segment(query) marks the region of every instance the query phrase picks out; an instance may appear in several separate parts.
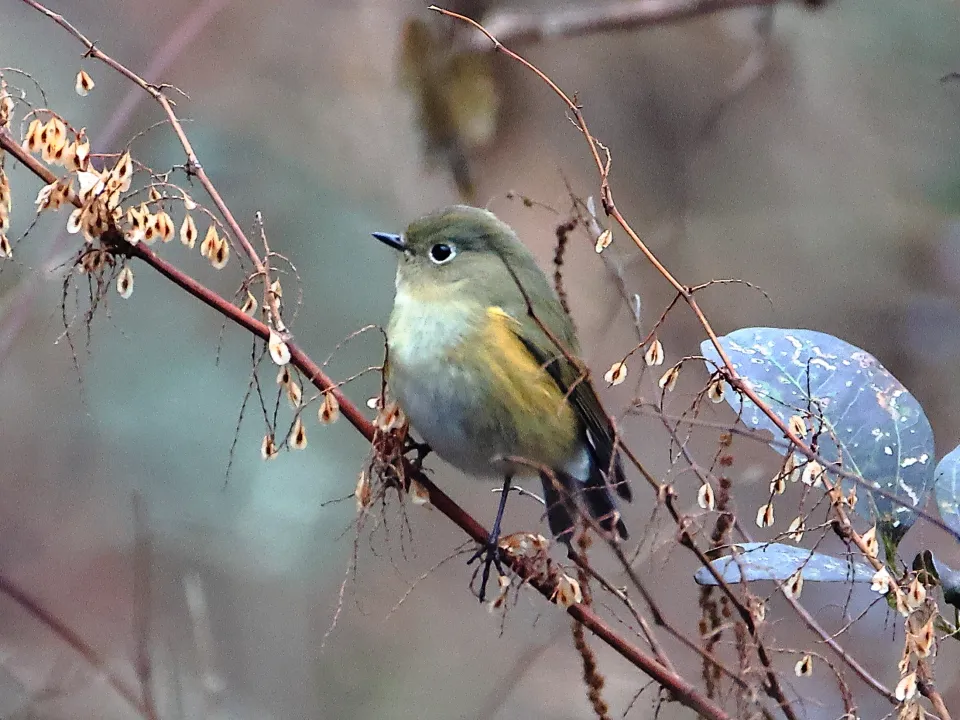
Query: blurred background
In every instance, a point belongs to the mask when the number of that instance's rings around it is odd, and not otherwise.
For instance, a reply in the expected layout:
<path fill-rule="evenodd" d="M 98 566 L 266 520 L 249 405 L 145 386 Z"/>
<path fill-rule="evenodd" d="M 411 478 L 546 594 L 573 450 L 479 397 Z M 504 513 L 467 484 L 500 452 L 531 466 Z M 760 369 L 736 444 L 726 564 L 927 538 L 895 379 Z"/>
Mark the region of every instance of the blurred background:
<path fill-rule="evenodd" d="M 112 295 L 87 341 L 81 318 L 72 337 L 75 355 L 61 333 L 62 269 L 50 270 L 50 255 L 62 259 L 64 216 L 44 216 L 0 273 L 0 538 L 0 569 L 76 630 L 133 683 L 135 542 L 134 495 L 141 497 L 150 545 L 149 645 L 163 718 L 590 718 L 567 621 L 539 598 L 523 595 L 504 620 L 478 606 L 462 556 L 451 559 L 408 588 L 464 540 L 438 513 L 390 501 L 384 526 L 360 536 L 354 573 L 354 501 L 327 503 L 350 494 L 370 449 L 346 423 L 308 427 L 309 449 L 263 463 L 258 452 L 264 429 L 255 404 L 236 430 L 250 371 L 250 341 L 231 326 L 218 353 L 221 319 L 147 269 L 135 266 L 136 290 L 127 302 Z M 741 285 L 710 289 L 700 298 L 719 333 L 755 324 L 810 328 L 835 334 L 875 355 L 920 401 L 932 422 L 940 456 L 960 441 L 960 83 L 940 79 L 960 67 L 960 5 L 953 1 L 838 0 L 815 12 L 789 3 L 770 11 L 751 8 L 670 24 L 511 43 L 582 103 L 591 129 L 613 152 L 612 186 L 619 208 L 684 283 L 739 277 L 764 289 L 771 299 Z M 368 236 L 373 230 L 400 231 L 412 217 L 468 195 L 509 221 L 548 268 L 557 226 L 571 207 L 565 180 L 580 197 L 597 194 L 596 175 L 583 142 L 554 95 L 530 73 L 500 56 L 459 53 L 477 40 L 430 16 L 424 2 L 175 0 L 165 2 L 50 2 L 110 54 L 139 72 L 184 90 L 177 105 L 205 168 L 245 228 L 260 209 L 272 247 L 296 263 L 305 300 L 293 327 L 298 342 L 321 361 L 354 329 L 387 320 L 396 258 Z M 103 66 L 81 58 L 82 50 L 65 32 L 21 2 L 3 0 L 0 16 L 0 65 L 28 71 L 75 127 L 87 126 L 95 151 L 118 151 L 136 133 L 161 119 L 160 111 Z M 126 718 L 132 712 L 75 656 L 16 605 L 0 599 L 0 718 Z M 588 363 L 600 374 L 636 343 L 636 330 L 612 280 L 641 295 L 646 329 L 672 298 L 666 285 L 616 231 L 607 263 L 577 234 L 567 252 L 566 285 Z M 645 550 L 641 568 L 680 626 L 693 629 L 698 614 L 691 558 L 674 548 L 672 526 L 652 516 L 654 501 L 642 487 L 625 518 Z M 901 621 L 876 607 L 846 633 L 844 642 L 888 686 L 896 685 Z M 676 483 L 687 508 L 696 509 L 694 478 L 673 465 L 659 420 L 640 416 L 623 421 L 626 439 L 651 467 Z M 776 463 L 772 453 L 739 441 L 732 472 L 743 516 L 751 519 Z M 843 713 L 827 671 L 801 681 L 792 676 L 793 655 L 783 654 L 785 680 L 812 719 Z M 432 457 L 427 463 L 439 483 L 487 524 L 497 507 L 490 483 L 467 481 Z M 808 585 L 803 600 L 830 630 L 865 608 L 868 598 Z M 382 360 L 382 339 L 369 332 L 337 351 L 329 371 L 340 379 Z M 669 364 L 697 351 L 703 331 L 679 308 L 661 333 Z M 616 715 L 646 681 L 609 653 L 598 650 Z M 156 128 L 134 141 L 134 153 L 157 169 L 183 162 L 182 152 L 166 128 Z M 236 267 L 219 274 L 175 242 L 159 252 L 225 294 L 240 282 Z M 462 2 L 454 8 L 491 21 L 509 10 L 548 21 L 564 4 Z M 29 224 L 38 182 L 14 171 L 13 238 Z M 655 376 L 639 378 L 606 392 L 609 410 L 622 413 L 636 396 L 655 397 Z M 904 542 L 904 553 L 931 546 L 956 567 L 956 546 L 919 525 Z M 811 636 L 789 618 L 768 631 L 775 647 L 811 647 Z M 960 704 L 960 683 L 944 650 L 938 682 L 950 706 Z M 517 500 L 508 513 L 509 529 L 536 528 L 537 506 Z M 864 718 L 881 717 L 892 708 L 851 679 Z M 361 404 L 380 387 L 372 374 L 346 389 Z M 653 717 L 656 697 L 647 689 L 628 717 Z M 86 99 L 72 92 L 81 65 L 97 84 Z M 704 430 L 696 440 L 709 462 L 718 433 Z M 206 613 L 187 604 L 189 589 L 202 590 Z M 680 666 L 698 678 L 696 662 L 677 650 Z M 524 206 L 510 191 L 560 211 Z M 38 102 L 32 82 L 8 74 Z M 790 616 L 776 598 L 767 617 Z M 669 705 L 659 717 L 691 716 Z M 603 13 L 603 2 L 571 4 Z M 706 375 L 680 389 L 696 393 Z"/>

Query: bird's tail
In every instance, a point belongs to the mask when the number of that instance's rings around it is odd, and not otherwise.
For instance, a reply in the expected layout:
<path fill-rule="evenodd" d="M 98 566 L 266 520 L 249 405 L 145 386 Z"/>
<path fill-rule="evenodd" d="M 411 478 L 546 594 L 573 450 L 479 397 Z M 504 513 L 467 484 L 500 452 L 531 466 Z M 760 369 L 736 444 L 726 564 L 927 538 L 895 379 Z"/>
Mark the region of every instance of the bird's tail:
<path fill-rule="evenodd" d="M 558 471 L 549 476 L 542 475 L 548 522 L 551 532 L 558 540 L 570 544 L 576 525 L 575 520 L 578 510 L 584 511 L 604 530 L 620 539 L 628 539 L 628 534 L 611 489 L 615 488 L 618 494 L 629 499 L 622 489 L 630 487 L 622 481 L 623 473 L 618 456 L 614 462 L 613 483 L 608 482 L 605 472 L 591 459 L 589 463 L 589 472 L 584 482 L 563 471 Z"/>

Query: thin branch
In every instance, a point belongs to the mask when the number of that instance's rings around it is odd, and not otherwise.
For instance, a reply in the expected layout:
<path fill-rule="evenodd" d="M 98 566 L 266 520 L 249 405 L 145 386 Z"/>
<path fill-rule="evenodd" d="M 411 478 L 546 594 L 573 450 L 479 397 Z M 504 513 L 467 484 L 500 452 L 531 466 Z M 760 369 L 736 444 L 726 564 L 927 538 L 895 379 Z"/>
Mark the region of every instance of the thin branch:
<path fill-rule="evenodd" d="M 609 181 L 611 158 L 609 150 L 590 131 L 580 106 L 573 100 L 548 76 L 531 62 L 503 45 L 499 39 L 480 23 L 462 14 L 431 5 L 428 9 L 472 26 L 486 37 L 493 45 L 494 49 L 524 66 L 544 82 L 561 100 L 572 116 L 574 125 L 584 137 L 600 178 L 600 197 L 605 213 L 620 226 L 652 266 L 674 289 L 694 314 L 722 361 L 720 372 L 736 391 L 754 403 L 770 420 L 799 453 L 811 460 L 819 462 L 825 469 L 843 478 L 850 479 L 873 494 L 883 497 L 900 506 L 907 507 L 933 525 L 960 541 L 960 535 L 941 520 L 918 508 L 914 508 L 906 501 L 843 469 L 838 462 L 822 457 L 791 429 L 738 373 L 708 318 L 696 300 L 694 288 L 682 284 L 666 267 L 640 237 L 616 206 Z M 867 555 L 866 549 L 859 537 L 851 527 L 851 539 Z"/>
<path fill-rule="evenodd" d="M 134 636 L 136 643 L 136 652 L 135 667 L 148 720 L 158 720 L 159 716 L 156 707 L 153 691 L 153 681 L 149 642 L 150 635 L 152 546 L 151 538 L 149 534 L 149 521 L 144 502 L 139 493 L 135 493 L 133 499 L 133 511 L 135 532 L 133 613 L 134 619 Z"/>
<path fill-rule="evenodd" d="M 835 652 L 838 657 L 845 663 L 866 683 L 882 696 L 895 705 L 900 704 L 893 692 L 881 683 L 823 628 L 807 609 L 791 593 L 782 593 L 783 596 L 798 614 L 808 627 L 814 633 Z M 685 459 L 697 477 L 706 484 L 709 480 L 691 455 L 685 443 L 680 442 L 676 430 L 670 423 L 670 418 L 665 415 L 660 415 L 661 419 L 667 431 L 679 448 Z M 746 530 L 737 518 L 734 518 L 734 525 L 743 539 L 748 542 L 753 542 L 753 538 Z M 782 583 L 777 583 L 778 587 L 782 588 Z"/>
<path fill-rule="evenodd" d="M 170 121 L 171 126 L 186 155 L 187 172 L 196 177 L 222 216 L 232 235 L 253 263 L 257 274 L 264 276 L 265 299 L 270 312 L 273 325 L 279 333 L 285 332 L 286 328 L 280 316 L 279 299 L 269 288 L 269 274 L 263 262 L 222 197 L 207 175 L 174 110 L 171 102 L 157 85 L 148 82 L 124 65 L 102 51 L 89 39 L 61 15 L 50 10 L 35 0 L 21 0 L 26 4 L 48 17 L 63 28 L 87 48 L 86 54 L 99 60 L 141 88 L 159 103 Z"/>
<path fill-rule="evenodd" d="M 0 574 L 0 592 L 10 598 L 74 650 L 96 671 L 101 674 L 106 683 L 142 717 L 147 719 L 152 717 L 146 704 L 134 689 L 127 685 L 125 680 L 112 670 L 105 659 L 78 634 L 62 621 L 47 610 L 37 601 L 8 578 Z"/>
<path fill-rule="evenodd" d="M 668 670 L 656 659 L 622 637 L 591 609 L 578 603 L 567 608 L 567 613 L 587 628 L 629 662 L 668 689 L 674 699 L 710 720 L 732 720 L 731 716 L 701 693 L 685 678 Z M 234 305 L 160 257 L 142 243 L 131 245 L 119 237 L 111 245 L 112 252 L 121 252 L 141 260 L 172 282 L 237 325 L 263 340 L 269 340 L 271 330 L 267 325 L 247 315 Z M 341 413 L 369 442 L 374 439 L 375 427 L 310 357 L 292 341 L 287 343 L 292 363 L 317 390 L 334 394 L 338 401 Z M 431 504 L 478 543 L 486 542 L 489 531 L 450 498 L 408 459 L 403 458 L 403 469 L 406 477 L 413 478 L 427 491 Z M 9 152 L 48 185 L 57 179 L 41 162 L 25 151 L 7 130 L 0 128 L 0 147 Z M 521 563 L 508 556 L 505 561 L 523 581 L 549 600 L 555 595 L 555 586 L 547 579 L 530 575 Z M 74 196 L 71 201 L 78 205 L 79 200 Z"/>

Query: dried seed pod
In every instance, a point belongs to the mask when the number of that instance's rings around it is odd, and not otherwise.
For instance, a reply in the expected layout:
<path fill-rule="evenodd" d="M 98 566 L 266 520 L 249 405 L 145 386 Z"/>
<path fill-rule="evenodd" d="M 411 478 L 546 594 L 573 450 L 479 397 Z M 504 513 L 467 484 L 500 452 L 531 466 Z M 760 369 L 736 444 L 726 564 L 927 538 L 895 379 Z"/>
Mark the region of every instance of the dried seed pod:
<path fill-rule="evenodd" d="M 288 400 L 293 408 L 295 409 L 299 408 L 302 398 L 302 391 L 300 385 L 294 380 L 290 379 L 286 384 L 286 388 Z"/>
<path fill-rule="evenodd" d="M 189 248 L 194 248 L 198 233 L 195 222 L 188 212 L 185 216 L 180 228 L 179 233 L 180 240 L 183 245 Z"/>
<path fill-rule="evenodd" d="M 557 604 L 564 608 L 570 607 L 571 605 L 581 603 L 583 599 L 579 582 L 575 579 L 563 573 L 558 580 L 556 589 L 551 598 Z"/>
<path fill-rule="evenodd" d="M 770 482 L 770 493 L 777 495 L 783 494 L 785 491 L 786 485 L 784 476 L 779 472 Z"/>
<path fill-rule="evenodd" d="M 357 511 L 361 512 L 371 505 L 372 498 L 372 494 L 369 476 L 365 470 L 360 472 L 354 494 L 357 506 Z"/>
<path fill-rule="evenodd" d="M 879 552 L 879 542 L 877 536 L 877 532 L 876 525 L 874 525 L 861 536 L 864 545 L 867 553 L 870 557 L 874 559 L 878 558 Z"/>
<path fill-rule="evenodd" d="M 658 384 L 660 388 L 666 392 L 672 392 L 676 385 L 679 375 L 681 365 L 677 364 L 666 371 L 659 380 Z"/>
<path fill-rule="evenodd" d="M 307 438 L 305 428 L 301 418 L 298 416 L 295 420 L 288 439 L 288 443 L 291 448 L 298 450 L 306 449 L 307 443 Z"/>
<path fill-rule="evenodd" d="M 175 227 L 171 218 L 166 211 L 161 210 L 153 217 L 153 224 L 156 235 L 160 238 L 162 242 L 167 243 L 173 239 Z"/>
<path fill-rule="evenodd" d="M 799 598 L 802 591 L 803 583 L 803 579 L 802 570 L 798 570 L 790 576 L 784 584 L 782 588 L 785 595 L 794 599 Z"/>
<path fill-rule="evenodd" d="M 811 460 L 806 463 L 801 475 L 801 482 L 811 487 L 823 487 L 823 480 L 824 470 L 818 461 Z"/>
<path fill-rule="evenodd" d="M 797 516 L 790 524 L 788 528 L 788 537 L 795 542 L 799 543 L 802 539 L 805 531 L 805 522 L 803 516 Z"/>
<path fill-rule="evenodd" d="M 625 381 L 627 374 L 627 365 L 623 362 L 614 362 L 604 376 L 605 381 L 612 386 L 618 385 Z"/>
<path fill-rule="evenodd" d="M 925 585 L 920 581 L 919 577 L 915 577 L 905 592 L 907 606 L 911 612 L 915 610 L 924 604 L 927 595 Z"/>
<path fill-rule="evenodd" d="M 871 590 L 880 594 L 884 595 L 888 593 L 894 585 L 893 580 L 886 567 L 883 567 L 874 574 L 871 581 Z"/>
<path fill-rule="evenodd" d="M 911 700 L 916 695 L 917 689 L 917 681 L 916 672 L 911 672 L 902 678 L 896 686 L 894 694 L 898 701 L 903 702 Z"/>
<path fill-rule="evenodd" d="M 429 493 L 426 488 L 421 483 L 414 479 L 411 479 L 408 494 L 412 504 L 419 506 L 429 505 L 430 501 Z"/>
<path fill-rule="evenodd" d="M 771 502 L 760 507 L 757 514 L 756 521 L 757 526 L 761 528 L 771 527 L 774 523 L 774 514 L 773 503 Z"/>
<path fill-rule="evenodd" d="M 42 149 L 42 145 L 40 137 L 44 125 L 39 118 L 34 118 L 30 123 L 24 137 L 23 146 L 29 153 L 35 153 Z"/>
<path fill-rule="evenodd" d="M 339 402 L 336 396 L 333 392 L 326 392 L 323 397 L 323 401 L 320 406 L 318 412 L 318 420 L 323 424 L 332 424 L 338 420 L 340 407 Z"/>
<path fill-rule="evenodd" d="M 130 267 L 126 266 L 120 272 L 117 279 L 117 290 L 120 296 L 125 299 L 128 299 L 132 294 L 134 282 L 134 277 Z"/>
<path fill-rule="evenodd" d="M 278 451 L 273 434 L 268 433 L 263 438 L 261 446 L 261 455 L 263 459 L 268 460 L 275 458 L 278 454 Z"/>
<path fill-rule="evenodd" d="M 214 268 L 218 270 L 223 269 L 226 265 L 228 261 L 230 253 L 230 247 L 226 238 L 221 238 L 214 248 L 210 257 L 211 263 Z"/>
<path fill-rule="evenodd" d="M 653 342 L 647 350 L 644 357 L 647 366 L 659 366 L 663 364 L 664 360 L 664 352 L 662 344 L 656 337 Z"/>
<path fill-rule="evenodd" d="M 248 315 L 253 315 L 259 305 L 254 295 L 248 290 L 246 299 L 240 309 L 244 313 Z"/>
<path fill-rule="evenodd" d="M 220 242 L 220 239 L 215 224 L 211 223 L 200 246 L 200 253 L 203 258 L 211 259 L 213 254 Z"/>
<path fill-rule="evenodd" d="M 612 242 L 612 229 L 606 228 L 599 236 L 596 241 L 595 250 L 597 254 L 602 253 Z"/>
<path fill-rule="evenodd" d="M 805 420 L 800 415 L 794 415 L 789 418 L 788 426 L 792 433 L 800 438 L 804 438 L 807 434 L 807 428 Z"/>
<path fill-rule="evenodd" d="M 76 143 L 74 158 L 74 169 L 79 171 L 84 170 L 87 168 L 90 149 L 90 142 L 85 136 L 81 134 Z"/>
<path fill-rule="evenodd" d="M 95 87 L 95 83 L 85 70 L 81 69 L 76 76 L 75 89 L 77 94 L 83 97 L 87 96 L 91 90 Z"/>
<path fill-rule="evenodd" d="M 273 360 L 278 365 L 284 365 L 290 362 L 291 357 L 289 349 L 279 334 L 271 329 L 268 344 L 268 349 Z"/>
<path fill-rule="evenodd" d="M 702 509 L 711 511 L 715 509 L 715 497 L 710 483 L 703 483 L 698 492 L 698 504 Z"/>
<path fill-rule="evenodd" d="M 712 403 L 717 404 L 723 401 L 725 388 L 725 382 L 721 375 L 715 375 L 711 380 L 707 388 L 707 396 Z"/>

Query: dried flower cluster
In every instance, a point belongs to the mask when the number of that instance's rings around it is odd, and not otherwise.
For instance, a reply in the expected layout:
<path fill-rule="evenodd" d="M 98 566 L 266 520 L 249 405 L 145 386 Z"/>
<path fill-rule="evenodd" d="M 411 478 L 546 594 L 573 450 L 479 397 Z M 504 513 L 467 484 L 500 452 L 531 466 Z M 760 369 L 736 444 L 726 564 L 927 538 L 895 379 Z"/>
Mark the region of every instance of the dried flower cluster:
<path fill-rule="evenodd" d="M 37 214 L 57 210 L 66 205 L 74 206 L 65 226 L 70 234 L 82 234 L 87 245 L 92 245 L 110 229 L 116 230 L 129 244 L 169 242 L 177 235 L 177 226 L 169 211 L 173 204 L 182 204 L 185 212 L 179 227 L 179 237 L 184 246 L 193 248 L 199 238 L 196 221 L 191 213 L 198 205 L 180 188 L 172 196 L 166 193 L 167 182 L 151 183 L 147 188 L 131 191 L 135 173 L 144 169 L 135 162 L 129 151 L 117 156 L 93 155 L 85 128 L 74 129 L 60 114 L 48 109 L 33 109 L 23 120 L 28 123 L 22 139 L 22 147 L 51 167 L 60 167 L 64 172 L 56 180 L 41 188 L 35 200 Z M 200 248 L 202 254 L 216 270 L 226 267 L 230 256 L 230 241 L 219 232 L 217 223 L 211 217 L 210 222 Z M 0 258 L 12 257 L 12 249 L 7 236 L 12 200 L 8 178 L 3 169 L 3 159 L 0 155 Z M 15 104 L 4 80 L 0 76 L 0 127 L 10 130 Z M 78 268 L 81 272 L 93 272 L 112 262 L 95 253 L 81 252 Z M 123 297 L 129 297 L 133 289 L 133 272 L 124 267 L 117 279 L 117 291 Z M 82 96 L 87 95 L 95 85 L 88 73 L 81 69 L 76 76 L 76 92 Z M 144 192 L 148 192 L 148 199 L 136 201 Z M 112 248 L 102 248 L 108 255 Z"/>

